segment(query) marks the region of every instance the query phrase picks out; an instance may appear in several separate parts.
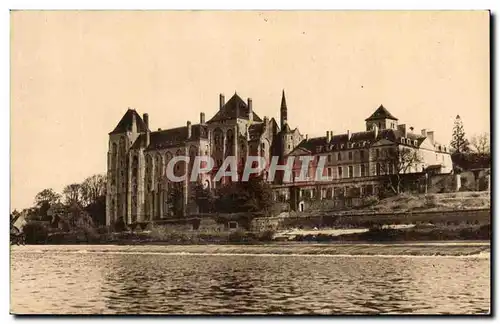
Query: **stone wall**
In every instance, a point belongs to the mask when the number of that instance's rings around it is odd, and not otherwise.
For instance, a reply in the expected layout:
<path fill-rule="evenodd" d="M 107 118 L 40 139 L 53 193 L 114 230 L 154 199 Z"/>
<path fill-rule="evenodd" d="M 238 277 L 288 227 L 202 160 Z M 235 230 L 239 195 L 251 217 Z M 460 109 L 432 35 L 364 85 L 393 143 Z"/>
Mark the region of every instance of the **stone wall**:
<path fill-rule="evenodd" d="M 296 228 L 301 228 L 306 229 L 327 227 L 344 228 L 369 227 L 373 226 L 395 224 L 408 224 L 431 223 L 437 225 L 484 224 L 490 224 L 491 216 L 491 209 L 476 209 L 474 210 L 463 210 L 433 211 L 417 212 L 357 214 L 353 213 L 349 214 L 319 213 L 302 213 L 303 216 L 295 217 L 286 216 L 262 218 L 256 218 L 252 221 L 251 230 L 256 231 L 271 230 L 280 230 Z"/>

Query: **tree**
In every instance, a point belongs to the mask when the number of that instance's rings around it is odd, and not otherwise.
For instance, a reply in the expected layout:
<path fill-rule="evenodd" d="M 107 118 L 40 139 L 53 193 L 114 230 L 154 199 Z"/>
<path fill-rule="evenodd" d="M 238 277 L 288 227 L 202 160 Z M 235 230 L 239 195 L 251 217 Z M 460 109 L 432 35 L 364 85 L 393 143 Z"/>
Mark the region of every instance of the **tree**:
<path fill-rule="evenodd" d="M 490 137 L 488 133 L 482 133 L 472 137 L 470 142 L 473 149 L 476 153 L 481 154 L 490 154 Z"/>
<path fill-rule="evenodd" d="M 273 204 L 271 186 L 260 176 L 252 177 L 247 182 L 237 182 L 231 183 L 225 186 L 219 191 L 219 195 L 215 202 L 215 207 L 216 211 L 226 213 L 243 212 L 268 211 Z"/>
<path fill-rule="evenodd" d="M 80 188 L 81 200 L 84 205 L 87 206 L 94 203 L 98 201 L 99 198 L 106 195 L 106 176 L 102 174 L 97 174 L 91 176 L 87 178 L 81 183 Z"/>
<path fill-rule="evenodd" d="M 400 194 L 404 186 L 405 174 L 411 173 L 423 161 L 417 150 L 406 147 L 402 147 L 400 148 L 390 148 L 386 150 L 384 156 L 378 161 L 381 173 L 387 175 L 388 186 L 393 193 Z"/>
<path fill-rule="evenodd" d="M 45 189 L 38 193 L 35 197 L 35 204 L 38 208 L 39 207 L 45 203 L 54 204 L 52 203 L 57 203 L 60 199 L 61 198 L 60 194 L 56 193 L 53 189 L 49 188 L 50 189 Z"/>
<path fill-rule="evenodd" d="M 172 183 L 170 188 L 168 191 L 167 199 L 168 209 L 174 217 L 180 217 L 184 215 L 184 193 L 182 183 L 178 182 L 176 183 Z"/>
<path fill-rule="evenodd" d="M 80 204 L 81 204 L 81 197 L 80 193 L 81 185 L 77 183 L 73 183 L 64 187 L 63 192 L 63 194 L 65 198 L 65 202 L 67 205 Z"/>
<path fill-rule="evenodd" d="M 80 187 L 81 201 L 85 207 L 85 211 L 89 213 L 93 220 L 95 224 L 101 225 L 105 225 L 106 201 L 106 176 L 102 174 L 96 174 L 85 179 L 82 183 Z"/>
<path fill-rule="evenodd" d="M 462 121 L 459 115 L 457 115 L 454 124 L 452 138 L 450 145 L 454 149 L 456 153 L 461 153 L 470 151 L 469 150 L 469 143 L 466 137 Z"/>
<path fill-rule="evenodd" d="M 211 188 L 205 188 L 201 183 L 197 183 L 192 191 L 191 197 L 196 203 L 198 207 L 200 213 L 208 213 L 212 212 L 213 208 L 214 201 L 214 197 L 210 189 Z"/>
<path fill-rule="evenodd" d="M 35 204 L 36 210 L 31 211 L 36 214 L 43 220 L 47 220 L 48 217 L 47 212 L 52 205 L 59 203 L 61 196 L 60 194 L 56 193 L 53 189 L 49 188 L 50 189 L 45 189 L 38 193 L 35 197 Z"/>

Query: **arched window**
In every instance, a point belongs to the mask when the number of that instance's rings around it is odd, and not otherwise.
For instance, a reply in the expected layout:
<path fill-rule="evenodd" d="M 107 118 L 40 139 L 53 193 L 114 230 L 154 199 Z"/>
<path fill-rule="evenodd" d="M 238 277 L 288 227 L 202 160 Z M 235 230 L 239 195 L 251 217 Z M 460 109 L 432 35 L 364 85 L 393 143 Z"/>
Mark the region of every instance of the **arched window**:
<path fill-rule="evenodd" d="M 221 129 L 220 128 L 216 128 L 214 131 L 214 142 L 216 150 L 222 150 L 223 140 L 223 133 Z"/>
<path fill-rule="evenodd" d="M 152 189 L 152 179 L 153 161 L 151 155 L 147 154 L 146 157 L 146 172 L 145 172 L 147 191 L 151 191 Z"/>
<path fill-rule="evenodd" d="M 155 157 L 155 176 L 159 181 L 163 175 L 162 157 L 160 153 L 157 153 Z"/>
<path fill-rule="evenodd" d="M 233 152 L 233 148 L 234 142 L 233 144 L 234 138 L 234 134 L 232 130 L 230 128 L 226 133 L 226 156 L 230 156 L 234 154 Z"/>
<path fill-rule="evenodd" d="M 117 154 L 117 144 L 115 143 L 112 144 L 111 155 L 110 168 L 112 169 L 116 168 Z"/>

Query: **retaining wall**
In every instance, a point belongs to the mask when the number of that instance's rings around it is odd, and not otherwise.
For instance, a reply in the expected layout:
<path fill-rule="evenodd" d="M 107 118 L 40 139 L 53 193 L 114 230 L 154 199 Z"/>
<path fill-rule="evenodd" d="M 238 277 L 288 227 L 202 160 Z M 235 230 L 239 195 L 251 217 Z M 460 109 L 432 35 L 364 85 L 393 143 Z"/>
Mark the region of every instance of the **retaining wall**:
<path fill-rule="evenodd" d="M 255 231 L 259 231 L 271 229 L 276 230 L 280 230 L 294 228 L 301 228 L 306 229 L 328 227 L 342 228 L 369 227 L 380 225 L 399 224 L 410 224 L 429 223 L 437 225 L 486 224 L 490 224 L 491 216 L 491 209 L 471 209 L 469 210 L 429 211 L 417 212 L 408 212 L 361 214 L 349 214 L 335 215 L 334 213 L 314 214 L 302 213 L 302 216 L 274 217 L 265 217 L 255 218 L 251 224 L 251 229 Z"/>

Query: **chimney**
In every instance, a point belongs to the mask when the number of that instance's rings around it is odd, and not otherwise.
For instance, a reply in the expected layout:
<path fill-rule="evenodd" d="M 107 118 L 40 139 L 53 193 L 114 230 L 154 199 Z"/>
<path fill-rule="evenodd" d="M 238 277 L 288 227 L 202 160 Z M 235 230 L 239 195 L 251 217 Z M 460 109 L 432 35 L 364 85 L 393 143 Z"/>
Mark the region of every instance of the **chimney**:
<path fill-rule="evenodd" d="M 187 121 L 187 139 L 190 139 L 191 137 L 192 130 L 191 126 L 191 122 L 189 121 Z"/>
<path fill-rule="evenodd" d="M 200 114 L 200 124 L 205 124 L 205 114 L 206 113 L 202 112 Z"/>
<path fill-rule="evenodd" d="M 308 140 L 308 134 L 305 134 L 305 140 Z"/>
<path fill-rule="evenodd" d="M 421 131 L 421 135 L 423 136 L 427 136 L 427 132 L 426 129 L 422 129 Z"/>
<path fill-rule="evenodd" d="M 326 131 L 326 138 L 328 144 L 331 140 L 331 133 L 330 131 Z"/>
<path fill-rule="evenodd" d="M 150 144 L 150 132 L 149 127 L 146 131 L 146 149 Z"/>
<path fill-rule="evenodd" d="M 253 99 L 249 98 L 247 100 L 248 112 L 249 110 L 248 117 L 249 121 L 253 121 L 253 113 L 252 100 Z"/>
<path fill-rule="evenodd" d="M 133 133 L 137 133 L 137 124 L 135 112 L 134 110 L 132 114 L 132 119 L 131 132 Z"/>
<path fill-rule="evenodd" d="M 409 130 L 410 128 L 410 132 L 414 133 L 413 132 L 414 128 L 413 126 L 410 126 Z"/>
<path fill-rule="evenodd" d="M 406 138 L 407 138 L 407 132 L 406 125 L 404 124 L 400 124 L 399 123 L 398 128 L 402 133 L 402 136 Z"/>
<path fill-rule="evenodd" d="M 143 116 L 143 120 L 146 125 L 146 127 L 149 131 L 149 117 L 148 113 L 144 113 Z"/>
<path fill-rule="evenodd" d="M 427 131 L 427 137 L 430 139 L 431 143 L 434 143 L 434 131 Z"/>
<path fill-rule="evenodd" d="M 351 135 L 350 130 L 347 130 L 347 135 L 349 141 L 351 139 Z"/>
<path fill-rule="evenodd" d="M 219 109 L 222 109 L 225 104 L 225 99 L 224 94 L 220 94 L 219 97 Z"/>

